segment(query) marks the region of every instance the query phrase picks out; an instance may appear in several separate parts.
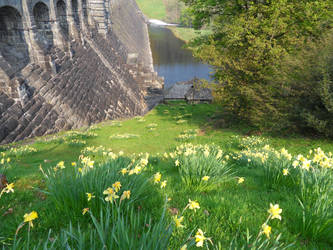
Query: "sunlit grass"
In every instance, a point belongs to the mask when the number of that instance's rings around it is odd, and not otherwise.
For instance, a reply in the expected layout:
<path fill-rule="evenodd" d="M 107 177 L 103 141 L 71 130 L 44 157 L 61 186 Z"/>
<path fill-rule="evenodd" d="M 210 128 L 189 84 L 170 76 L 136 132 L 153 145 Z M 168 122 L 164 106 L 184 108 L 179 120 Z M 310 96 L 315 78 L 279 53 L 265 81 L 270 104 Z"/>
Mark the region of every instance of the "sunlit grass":
<path fill-rule="evenodd" d="M 282 208 L 281 221 L 276 219 L 266 222 L 271 228 L 271 239 L 275 240 L 281 235 L 277 244 L 281 248 L 295 242 L 294 248 L 299 249 L 309 248 L 326 249 L 332 244 L 330 235 L 331 226 L 328 222 L 332 212 L 331 206 L 327 206 L 331 200 L 329 173 L 319 172 L 299 172 L 292 165 L 298 154 L 303 154 L 306 159 L 313 159 L 314 153 L 308 157 L 309 150 L 320 146 L 323 152 L 333 151 L 333 143 L 325 140 L 298 137 L 288 138 L 270 137 L 245 137 L 241 131 L 248 132 L 250 128 L 242 127 L 223 129 L 213 127 L 219 116 L 219 106 L 206 104 L 190 105 L 180 102 L 175 102 L 168 105 L 160 105 L 143 117 L 113 122 L 105 122 L 83 130 L 79 133 L 62 133 L 50 136 L 51 140 L 47 140 L 43 137 L 25 146 L 14 144 L 3 150 L 4 159 L 11 158 L 5 172 L 9 182 L 15 184 L 15 193 L 5 193 L 0 200 L 0 242 L 11 244 L 17 228 L 23 221 L 23 215 L 32 211 L 37 211 L 39 216 L 34 222 L 34 226 L 31 232 L 31 240 L 35 243 L 40 239 L 46 242 L 49 229 L 52 229 L 51 239 L 58 235 L 57 241 L 72 241 L 62 235 L 69 231 L 79 239 L 78 222 L 84 239 L 89 239 L 89 233 L 100 227 L 105 229 L 99 213 L 106 201 L 103 191 L 117 181 L 121 182 L 124 189 L 119 192 L 118 203 L 124 190 L 137 190 L 133 187 L 146 186 L 149 191 L 141 193 L 136 199 L 133 192 L 133 207 L 126 211 L 143 211 L 131 217 L 121 217 L 116 227 L 121 229 L 123 220 L 139 219 L 144 222 L 146 215 L 151 226 L 156 226 L 156 232 L 161 232 L 158 225 L 175 225 L 174 218 L 184 217 L 181 223 L 184 227 L 175 228 L 168 244 L 170 249 L 178 249 L 185 244 L 195 246 L 195 235 L 200 228 L 205 236 L 212 239 L 214 247 L 229 248 L 232 244 L 236 249 L 249 244 L 271 246 L 265 235 L 261 233 L 263 225 L 266 220 L 270 203 L 277 204 Z M 184 144 L 188 140 L 194 145 L 201 144 L 204 150 L 197 156 L 185 155 L 186 150 L 178 155 L 176 147 Z M 72 135 L 72 139 L 84 139 L 87 144 L 72 146 L 60 141 L 67 134 Z M 218 167 L 224 164 L 231 169 L 231 176 L 227 170 L 227 179 L 223 179 Z M 186 208 L 190 199 L 200 204 L 200 208 L 195 212 Z M 129 139 L 110 139 L 113 135 L 140 135 Z M 53 185 L 40 170 L 40 165 L 45 173 L 52 173 L 55 177 Z M 96 221 L 92 223 L 92 217 L 82 215 L 83 208 L 89 208 Z M 27 228 L 26 224 L 20 231 L 19 236 L 26 242 Z M 165 219 L 158 224 L 167 198 Z M 206 168 L 205 156 L 212 155 L 211 164 Z M 161 180 L 154 184 L 154 176 L 158 171 L 161 175 Z M 187 168 L 179 170 L 176 164 L 176 159 Z M 92 193 L 95 197 L 88 203 L 86 193 Z M 134 233 L 122 228 L 123 235 Z M 319 150 L 317 154 L 324 159 L 324 153 Z M 95 172 L 89 172 L 90 164 L 95 168 Z M 246 241 L 247 229 L 252 237 Z M 156 240 L 153 235 L 147 232 L 146 236 Z M 213 246 L 206 239 L 203 245 Z M 150 154 L 147 159 L 145 154 L 139 155 L 142 151 Z M 289 171 L 287 175 L 282 174 L 286 167 Z M 223 152 L 217 157 L 219 147 Z M 179 135 L 186 135 L 186 138 L 179 139 Z M 72 218 L 72 230 L 68 218 Z M 261 232 L 260 240 L 254 240 Z M 177 124 L 180 119 L 187 122 Z M 214 142 L 216 150 L 210 148 Z M 80 170 L 87 175 L 80 176 Z M 111 242 L 110 235 L 104 235 Z M 112 217 L 116 222 L 120 217 Z M 132 228 L 139 228 L 135 223 Z M 0 164 L 0 172 L 4 169 Z M 99 234 L 95 230 L 92 235 Z M 101 243 L 96 241 L 96 247 Z M 161 185 L 165 181 L 166 187 Z"/>

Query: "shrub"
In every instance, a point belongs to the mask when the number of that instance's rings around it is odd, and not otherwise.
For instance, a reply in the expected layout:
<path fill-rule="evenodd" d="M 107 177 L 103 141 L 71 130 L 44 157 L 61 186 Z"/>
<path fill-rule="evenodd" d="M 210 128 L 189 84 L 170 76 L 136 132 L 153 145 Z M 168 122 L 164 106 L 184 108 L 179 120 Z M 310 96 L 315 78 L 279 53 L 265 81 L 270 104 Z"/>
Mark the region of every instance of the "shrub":
<path fill-rule="evenodd" d="M 202 145 L 184 144 L 178 147 L 174 153 L 175 157 L 175 164 L 177 168 L 180 175 L 182 181 L 188 186 L 195 189 L 199 189 L 206 188 L 218 182 L 222 182 L 230 180 L 233 174 L 231 167 L 225 159 L 226 155 L 218 146 L 212 145 Z"/>
<path fill-rule="evenodd" d="M 274 82 L 279 81 L 282 86 L 284 94 L 283 98 L 285 99 L 283 108 L 285 113 L 288 114 L 284 122 L 304 132 L 314 131 L 328 137 L 333 137 L 333 31 L 329 31 L 320 41 L 309 42 L 305 48 L 300 51 L 297 55 L 287 57 L 284 62 L 282 67 L 272 80 Z"/>

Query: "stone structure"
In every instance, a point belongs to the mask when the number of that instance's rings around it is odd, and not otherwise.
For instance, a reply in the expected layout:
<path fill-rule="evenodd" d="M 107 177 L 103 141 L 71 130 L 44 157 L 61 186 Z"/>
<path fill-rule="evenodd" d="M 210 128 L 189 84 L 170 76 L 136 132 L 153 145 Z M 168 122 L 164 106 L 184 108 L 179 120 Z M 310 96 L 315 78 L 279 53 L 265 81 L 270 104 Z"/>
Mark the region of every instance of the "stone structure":
<path fill-rule="evenodd" d="M 148 91 L 157 92 L 163 87 L 163 80 L 153 71 L 147 26 L 144 18 L 134 0 L 0 0 L 0 143 L 6 143 L 30 137 L 53 133 L 63 129 L 77 128 L 107 119 L 143 114 L 148 109 L 147 100 Z"/>
<path fill-rule="evenodd" d="M 168 89 L 167 88 L 164 92 L 164 101 L 181 100 L 186 100 L 187 102 L 194 103 L 200 103 L 204 102 L 207 103 L 211 103 L 213 99 L 212 92 L 212 90 L 203 86 L 197 78 L 195 78 L 191 80 L 186 82 L 178 82 Z"/>

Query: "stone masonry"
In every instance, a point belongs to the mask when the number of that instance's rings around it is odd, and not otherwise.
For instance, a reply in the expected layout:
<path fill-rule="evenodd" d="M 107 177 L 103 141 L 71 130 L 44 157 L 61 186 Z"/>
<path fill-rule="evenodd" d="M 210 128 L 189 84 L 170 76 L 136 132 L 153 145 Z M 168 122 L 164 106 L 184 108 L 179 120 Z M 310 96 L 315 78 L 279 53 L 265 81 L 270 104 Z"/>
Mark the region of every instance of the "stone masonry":
<path fill-rule="evenodd" d="M 108 119 L 140 115 L 147 111 L 152 105 L 149 101 L 148 94 L 158 92 L 163 88 L 163 80 L 153 71 L 148 32 L 146 23 L 134 0 L 0 0 L 0 144 L 16 141 L 31 137 L 54 133 L 63 130 L 85 126 Z"/>

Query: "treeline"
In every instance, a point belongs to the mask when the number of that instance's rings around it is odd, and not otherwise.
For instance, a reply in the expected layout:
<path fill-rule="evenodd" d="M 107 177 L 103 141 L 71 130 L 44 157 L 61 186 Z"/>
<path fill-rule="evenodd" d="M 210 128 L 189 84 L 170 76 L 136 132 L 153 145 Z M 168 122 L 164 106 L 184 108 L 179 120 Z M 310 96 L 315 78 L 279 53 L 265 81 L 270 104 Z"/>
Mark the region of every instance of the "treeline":
<path fill-rule="evenodd" d="M 333 17 L 333 0 L 255 0 L 251 1 L 243 0 L 182 0 L 188 8 L 186 12 L 191 21 L 192 25 L 198 28 L 209 26 L 213 33 L 207 36 L 201 37 L 191 43 L 195 55 L 213 66 L 215 70 L 214 78 L 218 83 L 215 87 L 215 99 L 222 104 L 224 109 L 231 117 L 245 121 L 261 130 L 268 130 L 292 132 L 320 133 L 328 137 L 333 137 Z"/>

